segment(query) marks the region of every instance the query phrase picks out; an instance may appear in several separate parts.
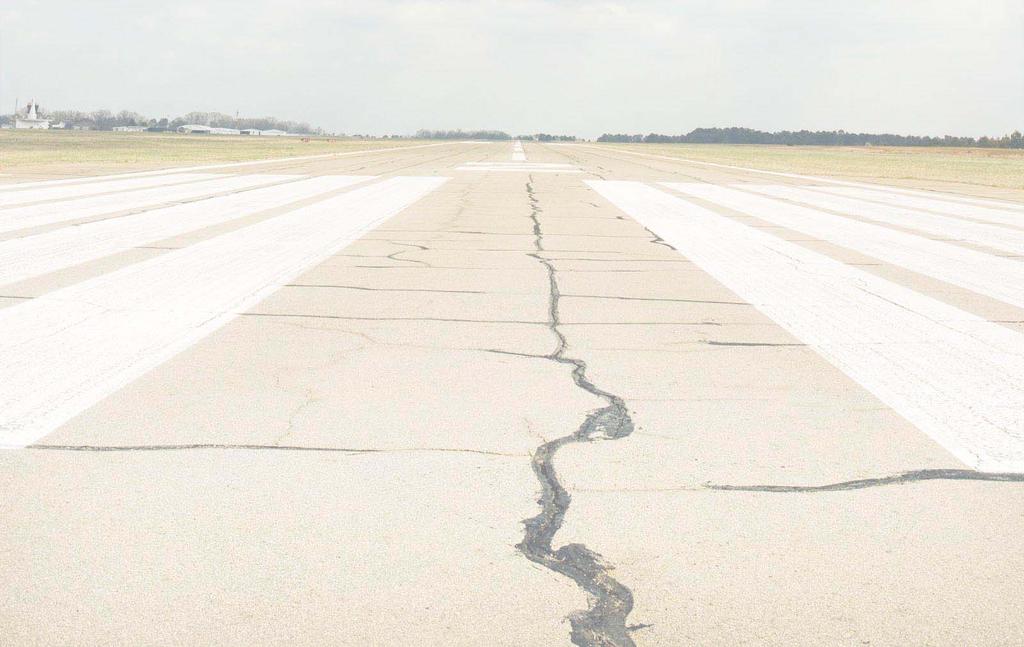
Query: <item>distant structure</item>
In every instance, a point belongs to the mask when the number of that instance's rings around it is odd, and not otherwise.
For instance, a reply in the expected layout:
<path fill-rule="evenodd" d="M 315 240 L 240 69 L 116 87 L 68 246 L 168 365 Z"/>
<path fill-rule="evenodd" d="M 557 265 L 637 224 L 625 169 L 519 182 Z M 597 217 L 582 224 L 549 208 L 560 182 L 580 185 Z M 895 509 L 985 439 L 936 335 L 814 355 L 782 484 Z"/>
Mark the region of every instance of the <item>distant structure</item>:
<path fill-rule="evenodd" d="M 15 115 L 15 129 L 50 129 L 50 120 L 39 118 L 38 111 L 38 105 L 33 99 L 26 107 L 24 115 L 18 114 Z"/>
<path fill-rule="evenodd" d="M 193 124 L 188 124 L 177 127 L 177 132 L 183 134 L 210 134 L 212 129 L 209 126 Z"/>
<path fill-rule="evenodd" d="M 147 126 L 116 126 L 111 129 L 115 132 L 143 132 L 147 130 Z"/>

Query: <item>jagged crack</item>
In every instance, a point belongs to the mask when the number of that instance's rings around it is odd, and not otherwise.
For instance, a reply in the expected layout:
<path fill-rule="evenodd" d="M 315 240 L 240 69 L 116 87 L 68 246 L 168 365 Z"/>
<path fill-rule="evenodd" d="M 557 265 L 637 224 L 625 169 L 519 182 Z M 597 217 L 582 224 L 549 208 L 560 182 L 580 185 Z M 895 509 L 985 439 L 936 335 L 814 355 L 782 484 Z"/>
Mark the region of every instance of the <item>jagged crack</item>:
<path fill-rule="evenodd" d="M 611 568 L 599 555 L 582 544 L 570 544 L 554 549 L 551 544 L 562 524 L 572 498 L 558 478 L 554 465 L 555 454 L 565 445 L 604 439 L 620 439 L 632 433 L 634 426 L 622 398 L 596 387 L 588 378 L 586 364 L 583 360 L 568 356 L 566 339 L 560 327 L 559 301 L 560 295 L 556 269 L 551 261 L 543 257 L 543 234 L 539 217 L 542 210 L 534 193 L 532 175 L 526 185 L 531 211 L 535 252 L 529 254 L 546 268 L 549 285 L 548 326 L 557 340 L 556 349 L 545 359 L 573 367 L 571 373 L 574 384 L 579 388 L 606 401 L 607 405 L 588 414 L 580 426 L 572 433 L 540 445 L 533 454 L 532 468 L 542 488 L 538 503 L 541 507 L 540 514 L 524 521 L 525 531 L 523 541 L 516 546 L 528 559 L 575 581 L 590 597 L 589 609 L 574 612 L 570 616 L 572 642 L 581 647 L 634 647 L 626 620 L 633 608 L 633 598 L 630 590 L 608 574 Z"/>

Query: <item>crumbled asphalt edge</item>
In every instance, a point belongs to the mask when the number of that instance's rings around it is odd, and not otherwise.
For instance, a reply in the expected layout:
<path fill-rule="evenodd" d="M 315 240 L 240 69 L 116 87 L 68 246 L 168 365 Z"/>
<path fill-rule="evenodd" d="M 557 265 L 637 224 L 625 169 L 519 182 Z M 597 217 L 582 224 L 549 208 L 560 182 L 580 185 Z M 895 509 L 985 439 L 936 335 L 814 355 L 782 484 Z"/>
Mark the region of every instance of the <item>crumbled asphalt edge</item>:
<path fill-rule="evenodd" d="M 539 215 L 542 211 L 533 190 L 533 176 L 529 177 L 526 188 L 531 210 L 535 252 L 529 254 L 546 268 L 549 284 L 549 328 L 557 341 L 556 349 L 545 358 L 572 367 L 572 379 L 577 387 L 608 402 L 605 407 L 590 412 L 574 433 L 543 443 L 533 453 L 532 468 L 542 488 L 538 503 L 542 509 L 538 515 L 524 521 L 524 539 L 516 546 L 528 559 L 572 580 L 587 593 L 590 599 L 590 608 L 569 614 L 572 643 L 580 647 L 635 647 L 628 631 L 640 627 L 627 627 L 626 620 L 633 607 L 633 596 L 629 589 L 609 575 L 611 568 L 599 555 L 582 544 L 568 544 L 553 550 L 552 542 L 563 521 L 572 498 L 559 480 L 554 465 L 554 457 L 564 445 L 604 439 L 614 440 L 623 438 L 633 433 L 634 425 L 622 398 L 596 387 L 587 377 L 587 365 L 583 360 L 566 356 L 567 341 L 560 328 L 559 300 L 560 296 L 556 270 L 553 264 L 541 255 L 544 249 Z"/>

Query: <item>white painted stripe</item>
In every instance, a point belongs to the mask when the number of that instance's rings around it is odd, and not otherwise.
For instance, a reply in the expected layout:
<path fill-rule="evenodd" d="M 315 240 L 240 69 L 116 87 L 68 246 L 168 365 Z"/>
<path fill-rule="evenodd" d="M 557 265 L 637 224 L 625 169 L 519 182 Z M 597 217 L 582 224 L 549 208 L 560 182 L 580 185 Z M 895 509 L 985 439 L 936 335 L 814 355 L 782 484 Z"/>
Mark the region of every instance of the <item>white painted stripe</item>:
<path fill-rule="evenodd" d="M 161 187 L 117 194 L 96 196 L 53 203 L 10 208 L 0 211 L 0 232 L 12 231 L 67 221 L 172 203 L 178 201 L 195 199 L 223 192 L 239 190 L 304 177 L 291 175 L 245 175 L 241 176 L 228 176 L 218 179 L 166 187 Z"/>
<path fill-rule="evenodd" d="M 945 238 L 986 246 L 998 250 L 1024 255 L 1024 231 L 1000 226 L 974 222 L 917 210 L 849 198 L 818 191 L 816 187 L 796 187 L 789 185 L 758 185 L 742 184 L 735 187 L 857 216 L 880 222 L 917 230 Z"/>
<path fill-rule="evenodd" d="M 324 176 L 315 178 L 257 189 L 192 203 L 148 211 L 140 214 L 58 229 L 40 234 L 0 242 L 0 285 L 12 283 L 69 267 L 145 244 L 242 217 L 343 188 L 373 178 L 369 176 Z"/>
<path fill-rule="evenodd" d="M 917 190 L 885 185 L 843 180 L 827 177 L 815 176 L 758 169 L 672 156 L 645 153 L 598 145 L 564 144 L 566 146 L 576 146 L 606 151 L 615 150 L 621 153 L 655 159 L 660 159 L 689 164 L 706 166 L 795 179 L 806 180 L 843 186 L 863 188 L 923 197 L 940 198 L 946 200 L 960 201 L 991 206 L 995 208 L 1007 208 L 1015 210 L 1024 210 L 1024 206 L 1018 203 L 993 200 L 985 200 L 971 196 L 933 191 Z"/>
<path fill-rule="evenodd" d="M 924 295 L 802 247 L 744 225 L 692 203 L 638 183 L 590 181 L 588 185 L 676 248 L 679 252 L 809 346 L 968 465 L 984 471 L 1024 471 L 1024 336 Z"/>
<path fill-rule="evenodd" d="M 140 189 L 195 181 L 217 179 L 225 176 L 212 174 L 200 174 L 181 174 L 92 183 L 81 185 L 61 186 L 34 190 L 0 193 L 0 207 L 7 207 L 50 200 L 59 200 L 83 197 L 103 193 Z"/>
<path fill-rule="evenodd" d="M 535 167 L 558 168 L 568 167 L 571 168 L 575 168 L 574 164 L 562 163 L 549 163 L 529 162 L 525 163 L 507 162 L 498 162 L 492 161 L 490 162 L 467 162 L 463 165 L 470 166 L 528 166 Z"/>
<path fill-rule="evenodd" d="M 272 164 L 330 158 L 344 157 L 385 152 L 395 152 L 423 148 L 449 145 L 449 141 L 409 146 L 403 146 L 303 156 L 216 164 L 199 166 L 166 168 L 149 171 L 134 172 L 102 176 L 87 176 L 57 180 L 51 180 L 6 184 L 0 185 L 0 191 L 16 190 L 39 187 L 136 177 L 171 174 L 258 165 Z"/>
<path fill-rule="evenodd" d="M 320 262 L 444 183 L 446 178 L 399 177 L 383 181 L 193 245 L 48 294 L 25 303 L 0 310 L 0 447 L 19 447 L 34 442 L 96 402 L 202 339 L 314 264 Z"/>
<path fill-rule="evenodd" d="M 706 200 L 806 234 L 898 266 L 948 282 L 1024 309 L 1024 263 L 944 242 L 938 241 L 837 215 L 719 186 L 707 184 L 663 183 L 669 187 L 691 196 Z"/>
<path fill-rule="evenodd" d="M 1024 227 L 1024 213 L 1010 209 L 997 209 L 945 200 L 907 195 L 886 191 L 848 187 L 820 187 L 821 190 L 829 193 L 912 208 L 923 209 L 956 216 Z"/>
<path fill-rule="evenodd" d="M 460 166 L 455 169 L 459 171 L 499 172 L 515 172 L 538 173 L 563 173 L 574 174 L 583 172 L 577 169 L 555 169 L 540 167 L 521 166 L 499 167 Z"/>

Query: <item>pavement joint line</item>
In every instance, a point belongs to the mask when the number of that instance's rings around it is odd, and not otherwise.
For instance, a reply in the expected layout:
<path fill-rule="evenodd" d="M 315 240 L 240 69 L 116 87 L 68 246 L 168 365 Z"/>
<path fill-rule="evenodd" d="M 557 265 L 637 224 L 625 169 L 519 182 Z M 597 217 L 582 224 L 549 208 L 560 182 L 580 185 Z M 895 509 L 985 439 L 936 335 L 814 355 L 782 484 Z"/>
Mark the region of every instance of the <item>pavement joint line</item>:
<path fill-rule="evenodd" d="M 765 493 L 775 494 L 792 493 L 804 494 L 860 490 L 891 486 L 897 486 L 928 481 L 959 481 L 1024 483 L 1024 474 L 1009 472 L 983 472 L 967 469 L 940 468 L 912 470 L 879 477 L 856 479 L 816 485 L 772 484 L 723 484 L 710 482 L 694 485 L 665 488 L 623 488 L 619 489 L 579 488 L 581 492 L 603 493 L 622 492 L 620 493 L 689 492 L 713 491 Z"/>
<path fill-rule="evenodd" d="M 243 312 L 236 314 L 240 316 L 263 317 L 330 319 L 364 321 L 429 321 L 463 323 L 478 323 L 547 325 L 547 322 L 541 321 L 515 320 L 488 320 L 434 317 L 366 317 L 331 315 L 306 314 L 302 313 L 273 313 Z"/>
<path fill-rule="evenodd" d="M 474 290 L 450 290 L 418 288 L 384 288 L 346 285 L 320 284 L 309 284 L 294 283 L 285 285 L 282 287 L 305 288 L 344 289 L 362 291 L 387 292 L 415 292 L 438 293 L 475 294 L 501 294 L 498 293 Z"/>
<path fill-rule="evenodd" d="M 534 180 L 531 173 L 525 185 L 533 228 L 535 252 L 528 254 L 546 268 L 549 288 L 548 320 L 546 325 L 556 339 L 556 349 L 545 359 L 572 367 L 571 376 L 576 387 L 605 401 L 604 407 L 590 411 L 577 429 L 570 434 L 545 442 L 534 450 L 531 466 L 543 490 L 539 499 L 540 513 L 524 521 L 524 538 L 516 547 L 529 560 L 572 580 L 589 595 L 589 608 L 569 614 L 572 642 L 579 647 L 635 647 L 625 620 L 633 609 L 633 596 L 630 589 L 610 576 L 610 567 L 599 554 L 580 543 L 566 544 L 554 550 L 552 544 L 571 502 L 571 496 L 560 481 L 554 466 L 555 455 L 565 445 L 592 442 L 599 439 L 615 440 L 627 437 L 634 431 L 634 424 L 621 397 L 598 387 L 588 379 L 586 361 L 567 355 L 568 342 L 560 327 L 558 271 L 552 262 L 543 257 L 544 235 L 540 220 L 542 209 L 533 187 Z"/>
<path fill-rule="evenodd" d="M 464 453 L 517 458 L 529 458 L 528 454 L 482 450 L 466 448 L 421 447 L 382 449 L 352 448 L 321 446 L 282 445 L 270 444 L 235 444 L 194 443 L 188 444 L 120 445 L 73 445 L 31 444 L 18 449 L 78 452 L 143 452 L 209 450 L 281 451 L 298 452 L 360 454 L 412 453 L 419 452 Z"/>

